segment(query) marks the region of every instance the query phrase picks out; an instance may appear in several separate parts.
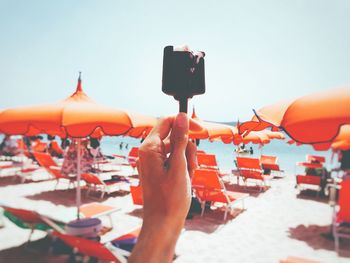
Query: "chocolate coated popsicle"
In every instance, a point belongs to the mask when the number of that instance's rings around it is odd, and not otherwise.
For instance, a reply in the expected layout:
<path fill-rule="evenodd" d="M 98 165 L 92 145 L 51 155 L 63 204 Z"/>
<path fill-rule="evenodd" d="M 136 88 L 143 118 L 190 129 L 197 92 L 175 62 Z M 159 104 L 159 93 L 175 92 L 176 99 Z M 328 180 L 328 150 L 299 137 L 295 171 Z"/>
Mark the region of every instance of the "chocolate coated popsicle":
<path fill-rule="evenodd" d="M 167 46 L 164 48 L 163 67 L 162 86 L 162 90 L 165 94 L 173 96 L 177 100 L 179 101 L 179 112 L 187 112 L 187 107 L 188 99 L 196 95 L 205 94 L 205 84 L 204 61 L 205 52 L 199 52 L 195 54 L 189 51 L 187 47 L 180 50 L 174 50 L 174 46 Z"/>

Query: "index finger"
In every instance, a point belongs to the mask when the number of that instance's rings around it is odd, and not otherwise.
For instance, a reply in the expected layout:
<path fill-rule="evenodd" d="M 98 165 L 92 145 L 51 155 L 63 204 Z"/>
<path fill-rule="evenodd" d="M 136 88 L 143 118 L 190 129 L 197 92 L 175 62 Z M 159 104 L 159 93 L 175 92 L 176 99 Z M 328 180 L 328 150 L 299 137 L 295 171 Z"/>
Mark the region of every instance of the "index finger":
<path fill-rule="evenodd" d="M 149 134 L 148 137 L 151 137 L 156 136 L 163 140 L 167 137 L 170 132 L 171 128 L 175 119 L 174 115 L 169 117 L 161 118 L 158 122 L 153 128 Z"/>

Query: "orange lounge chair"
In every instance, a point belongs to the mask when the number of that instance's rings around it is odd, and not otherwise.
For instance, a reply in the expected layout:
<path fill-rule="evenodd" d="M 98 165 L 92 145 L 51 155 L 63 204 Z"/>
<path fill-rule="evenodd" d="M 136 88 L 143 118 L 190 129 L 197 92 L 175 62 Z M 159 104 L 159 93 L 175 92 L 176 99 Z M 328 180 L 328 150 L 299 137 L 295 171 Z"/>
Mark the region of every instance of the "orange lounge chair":
<path fill-rule="evenodd" d="M 131 167 L 135 169 L 136 167 L 138 157 L 138 153 L 139 149 L 138 147 L 132 147 L 132 148 L 129 153 L 128 156 L 128 162 Z"/>
<path fill-rule="evenodd" d="M 350 201 L 349 203 L 350 197 L 350 180 L 349 179 L 341 181 L 341 187 L 339 192 L 338 207 L 338 211 L 334 210 L 333 221 L 333 233 L 335 244 L 335 248 L 338 254 L 339 253 L 340 245 L 340 238 L 350 239 Z"/>
<path fill-rule="evenodd" d="M 303 190 L 306 188 L 310 188 L 307 186 L 311 186 L 316 187 L 317 194 L 322 190 L 321 183 L 321 178 L 320 176 L 312 175 L 296 175 L 296 185 L 299 190 Z"/>
<path fill-rule="evenodd" d="M 132 184 L 130 187 L 130 190 L 133 202 L 136 205 L 143 205 L 143 201 L 142 190 L 141 185 L 133 186 Z"/>
<path fill-rule="evenodd" d="M 1 206 L 4 210 L 4 215 L 12 222 L 18 226 L 22 228 L 28 228 L 31 230 L 27 241 L 27 245 L 31 240 L 31 237 L 34 231 L 34 230 L 38 230 L 47 231 L 53 228 L 52 225 L 53 224 L 54 224 L 54 228 L 63 229 L 64 225 L 64 223 L 58 221 L 52 220 L 50 220 L 51 224 L 48 224 L 46 220 L 38 213 L 34 211 L 23 209 L 14 208 L 5 206 Z"/>
<path fill-rule="evenodd" d="M 277 164 L 278 158 L 277 156 L 273 156 L 261 155 L 260 160 L 261 165 L 264 170 L 270 170 L 271 172 L 275 172 L 280 176 L 284 171 L 285 170 L 281 170 L 278 163 Z"/>
<path fill-rule="evenodd" d="M 197 162 L 199 167 L 203 169 L 212 169 L 217 170 L 220 176 L 224 176 L 229 174 L 220 172 L 217 162 L 216 157 L 214 154 L 200 153 L 197 152 Z"/>
<path fill-rule="evenodd" d="M 76 251 L 84 255 L 95 258 L 102 261 L 109 262 L 122 263 L 126 263 L 127 259 L 130 255 L 133 247 L 136 244 L 140 229 L 137 229 L 127 234 L 122 236 L 121 236 L 105 244 L 92 240 L 82 238 L 65 234 L 62 232 L 54 231 L 52 234 L 60 239 L 66 244 L 71 247 Z"/>
<path fill-rule="evenodd" d="M 192 187 L 198 199 L 201 201 L 202 211 L 201 215 L 203 216 L 205 208 L 205 203 L 209 202 L 213 205 L 216 203 L 220 203 L 225 205 L 226 207 L 224 215 L 224 220 L 226 220 L 228 211 L 233 209 L 233 206 L 236 202 L 241 201 L 244 209 L 244 199 L 249 196 L 249 194 L 227 191 L 223 183 L 219 177 L 217 171 L 209 169 L 196 169 L 193 176 L 192 181 Z"/>
<path fill-rule="evenodd" d="M 74 187 L 74 182 L 76 181 L 76 177 L 63 175 L 60 171 L 60 168 L 50 155 L 46 153 L 37 152 L 33 152 L 33 154 L 36 160 L 39 164 L 41 166 L 46 169 L 47 172 L 56 179 L 56 183 L 55 188 L 56 189 L 58 184 L 60 180 L 68 180 L 69 184 L 68 183 L 68 188 L 70 188 L 70 184 L 73 184 Z"/>
<path fill-rule="evenodd" d="M 128 180 L 127 182 L 126 179 L 121 179 L 119 180 L 115 179 L 107 180 L 103 180 L 96 175 L 94 174 L 88 173 L 84 173 L 82 174 L 81 175 L 81 179 L 85 181 L 88 188 L 87 195 L 88 197 L 91 191 L 91 190 L 96 191 L 100 191 L 101 193 L 100 199 L 101 198 L 102 199 L 106 193 L 109 194 L 113 192 L 120 191 L 122 186 L 128 184 Z"/>
<path fill-rule="evenodd" d="M 256 158 L 244 157 L 236 157 L 236 164 L 240 175 L 245 183 L 246 185 L 249 178 L 256 182 L 260 182 L 264 185 L 266 186 L 267 179 L 271 179 L 271 176 L 267 175 L 264 175 L 263 170 L 261 167 L 260 160 Z M 260 187 L 262 187 L 261 184 Z"/>
<path fill-rule="evenodd" d="M 321 263 L 320 261 L 316 261 L 308 259 L 296 257 L 290 256 L 288 256 L 287 259 L 283 260 L 280 260 L 279 263 Z"/>

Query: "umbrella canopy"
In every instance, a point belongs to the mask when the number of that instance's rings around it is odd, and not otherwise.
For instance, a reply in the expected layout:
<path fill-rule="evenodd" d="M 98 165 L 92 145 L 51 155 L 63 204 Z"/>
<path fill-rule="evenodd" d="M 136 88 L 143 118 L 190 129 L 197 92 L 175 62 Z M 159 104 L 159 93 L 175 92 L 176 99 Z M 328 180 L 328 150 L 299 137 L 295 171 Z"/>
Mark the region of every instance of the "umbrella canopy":
<path fill-rule="evenodd" d="M 350 87 L 344 88 L 336 89 L 305 96 L 292 101 L 283 102 L 268 106 L 256 111 L 254 116 L 251 121 L 241 124 L 239 128 L 240 133 L 248 133 L 253 130 L 261 130 L 271 126 L 273 130 L 282 129 L 295 141 L 306 144 L 317 144 L 328 143 L 334 140 L 338 135 L 340 128 L 343 124 L 350 124 Z"/>
<path fill-rule="evenodd" d="M 139 134 L 153 126 L 156 122 L 155 118 L 135 113 L 128 112 L 105 106 L 96 103 L 83 92 L 81 82 L 81 77 L 79 76 L 77 88 L 75 92 L 70 96 L 62 101 L 55 103 L 32 106 L 19 107 L 3 110 L 0 114 L 0 132 L 7 134 L 34 135 L 42 133 L 64 137 L 81 138 L 89 136 L 96 137 L 103 135 L 121 135 L 133 130 L 135 134 Z"/>
<path fill-rule="evenodd" d="M 197 117 L 195 110 L 194 108 L 191 117 L 194 122 L 198 123 L 198 126 L 203 128 L 199 129 L 195 130 L 196 129 L 190 129 L 189 135 L 191 139 L 208 139 L 212 140 L 216 138 L 220 138 L 224 140 L 237 136 L 239 136 L 236 127 L 231 126 L 219 123 L 204 121 Z"/>

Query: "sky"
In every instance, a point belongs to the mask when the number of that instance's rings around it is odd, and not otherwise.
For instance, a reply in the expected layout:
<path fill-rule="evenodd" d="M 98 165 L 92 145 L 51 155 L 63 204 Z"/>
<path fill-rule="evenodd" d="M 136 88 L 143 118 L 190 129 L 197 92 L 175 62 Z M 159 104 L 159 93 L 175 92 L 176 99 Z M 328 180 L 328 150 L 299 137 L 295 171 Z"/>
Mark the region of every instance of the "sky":
<path fill-rule="evenodd" d="M 252 118 L 252 110 L 283 100 L 287 100 L 316 92 L 350 85 L 350 0 L 282 0 L 162 1 L 114 1 L 62 0 L 58 1 L 32 0 L 0 0 L 0 109 L 60 101 L 74 92 L 79 71 L 82 71 L 83 90 L 98 103 L 155 116 L 175 115 L 178 110 L 178 104 L 173 98 L 161 93 L 161 86 L 163 48 L 168 45 L 179 46 L 187 44 L 191 49 L 205 51 L 206 94 L 194 97 L 190 102 L 190 108 L 194 107 L 199 118 L 215 121 L 243 121 Z"/>

